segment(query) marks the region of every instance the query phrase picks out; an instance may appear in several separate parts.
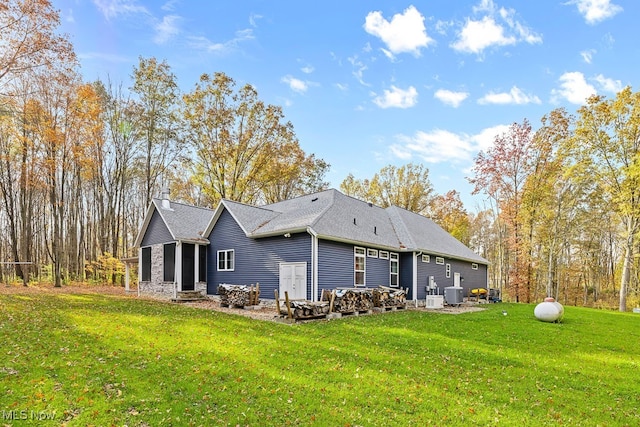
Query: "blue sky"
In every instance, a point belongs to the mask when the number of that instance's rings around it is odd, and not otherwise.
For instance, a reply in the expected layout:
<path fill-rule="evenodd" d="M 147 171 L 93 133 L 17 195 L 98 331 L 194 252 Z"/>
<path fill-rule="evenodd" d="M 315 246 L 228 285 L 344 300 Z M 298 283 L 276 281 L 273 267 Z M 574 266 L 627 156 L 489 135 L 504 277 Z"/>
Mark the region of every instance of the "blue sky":
<path fill-rule="evenodd" d="M 61 11 L 62 31 L 70 34 L 86 80 L 107 79 L 130 86 L 130 75 L 140 56 L 168 61 L 184 92 L 190 91 L 202 73 L 225 72 L 240 85 L 251 83 L 263 101 L 282 106 L 287 120 L 292 121 L 302 148 L 332 164 L 328 179 L 336 189 L 350 172 L 358 179 L 368 178 L 388 164 L 400 166 L 410 162 L 426 164 L 436 193 L 458 190 L 468 210 L 475 211 L 484 205 L 481 196 L 471 197 L 472 187 L 465 181 L 478 151 L 489 148 L 495 136 L 505 131 L 509 124 L 527 119 L 537 128 L 543 115 L 561 106 L 574 113 L 589 95 L 596 93 L 610 97 L 627 85 L 638 91 L 640 2 L 636 0 L 543 0 L 535 1 L 501 0 L 361 1 L 309 1 L 81 0 L 53 0 L 53 6 Z"/>

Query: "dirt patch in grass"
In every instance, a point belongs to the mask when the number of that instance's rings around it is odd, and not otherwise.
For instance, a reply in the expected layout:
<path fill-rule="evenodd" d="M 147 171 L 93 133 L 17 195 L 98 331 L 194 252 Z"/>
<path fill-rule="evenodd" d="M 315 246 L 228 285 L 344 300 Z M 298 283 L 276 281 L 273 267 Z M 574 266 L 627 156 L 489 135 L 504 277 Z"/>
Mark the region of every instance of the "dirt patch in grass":
<path fill-rule="evenodd" d="M 121 286 L 99 285 L 76 283 L 57 288 L 50 284 L 36 284 L 25 287 L 19 284 L 0 285 L 0 294 L 31 294 L 35 293 L 40 294 L 44 293 L 55 294 L 97 294 L 158 300 L 173 304 L 179 304 L 199 309 L 212 310 L 229 314 L 239 315 L 265 321 L 276 321 L 282 318 L 277 312 L 275 302 L 270 300 L 263 300 L 260 305 L 253 307 L 241 308 L 221 306 L 218 297 L 210 297 L 205 300 L 194 302 L 174 303 L 169 300 L 144 296 L 139 298 L 135 290 L 128 292 Z M 471 302 L 455 306 L 446 306 L 441 309 L 426 309 L 422 307 L 416 307 L 410 302 L 405 310 L 450 314 L 460 314 L 484 310 L 481 304 Z"/>
<path fill-rule="evenodd" d="M 41 294 L 45 293 L 56 294 L 84 294 L 88 293 L 95 294 L 100 294 L 126 296 L 137 296 L 136 291 L 127 293 L 124 287 L 117 285 L 98 285 L 78 283 L 64 286 L 57 288 L 52 284 L 30 284 L 28 287 L 21 284 L 0 284 L 0 294 L 13 294 L 17 293 L 22 294 Z"/>
<path fill-rule="evenodd" d="M 219 301 L 214 297 L 205 301 L 182 303 L 195 308 L 213 310 L 230 314 L 241 315 L 259 320 L 272 321 L 276 321 L 283 317 L 278 315 L 274 302 L 269 301 L 263 301 L 259 306 L 243 308 L 226 307 L 221 305 Z M 446 306 L 441 309 L 426 309 L 423 307 L 416 307 L 409 302 L 405 310 L 427 312 L 450 314 L 460 314 L 485 310 L 481 304 L 473 303 L 467 303 L 456 306 Z"/>

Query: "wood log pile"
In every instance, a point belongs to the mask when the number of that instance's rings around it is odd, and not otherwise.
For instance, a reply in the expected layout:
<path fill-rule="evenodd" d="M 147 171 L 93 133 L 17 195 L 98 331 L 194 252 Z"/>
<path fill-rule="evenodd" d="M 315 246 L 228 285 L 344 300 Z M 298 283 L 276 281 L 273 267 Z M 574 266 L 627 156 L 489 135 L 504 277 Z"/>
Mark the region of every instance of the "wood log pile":
<path fill-rule="evenodd" d="M 299 300 L 289 300 L 289 309 L 286 305 L 280 306 L 280 314 L 288 317 L 290 308 L 291 312 L 291 317 L 295 319 L 302 319 L 326 316 L 330 311 L 330 303 L 325 301 L 319 302 L 314 302 Z"/>
<path fill-rule="evenodd" d="M 371 310 L 375 307 L 380 308 L 405 308 L 407 291 L 403 289 L 380 286 L 376 288 L 338 288 L 331 290 L 323 289 L 321 302 L 315 302 L 304 300 L 290 300 L 286 291 L 284 300 L 279 299 L 278 290 L 274 291 L 278 313 L 292 319 L 308 319 L 326 316 L 331 313 L 349 314 L 366 312 Z"/>
<path fill-rule="evenodd" d="M 406 292 L 404 289 L 396 288 L 392 288 L 383 286 L 379 286 L 379 287 L 373 290 L 373 305 L 376 307 L 386 308 L 389 307 L 406 307 Z"/>
<path fill-rule="evenodd" d="M 334 289 L 334 302 L 333 307 L 335 312 L 342 313 L 349 313 L 367 311 L 373 309 L 373 296 L 371 289 L 361 288 L 351 288 L 347 289 L 343 288 Z"/>
<path fill-rule="evenodd" d="M 255 286 L 251 285 L 219 284 L 218 289 L 218 293 L 220 296 L 221 305 L 226 306 L 242 307 L 249 306 L 258 305 L 260 301 L 259 298 L 260 292 L 258 283 Z"/>

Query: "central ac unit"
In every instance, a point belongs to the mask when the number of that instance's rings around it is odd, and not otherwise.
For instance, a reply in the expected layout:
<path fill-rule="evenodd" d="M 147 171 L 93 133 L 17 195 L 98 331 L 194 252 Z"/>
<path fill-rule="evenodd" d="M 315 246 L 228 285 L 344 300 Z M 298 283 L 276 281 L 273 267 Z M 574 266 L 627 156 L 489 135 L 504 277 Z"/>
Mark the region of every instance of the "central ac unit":
<path fill-rule="evenodd" d="M 427 295 L 426 298 L 426 308 L 429 309 L 436 309 L 443 308 L 444 306 L 444 297 L 441 295 Z"/>

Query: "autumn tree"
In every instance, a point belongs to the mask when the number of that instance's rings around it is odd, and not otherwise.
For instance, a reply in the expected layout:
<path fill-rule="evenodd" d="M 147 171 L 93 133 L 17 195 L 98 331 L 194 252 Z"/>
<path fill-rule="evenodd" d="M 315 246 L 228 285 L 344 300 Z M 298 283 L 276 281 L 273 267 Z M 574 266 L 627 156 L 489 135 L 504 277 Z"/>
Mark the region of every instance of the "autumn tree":
<path fill-rule="evenodd" d="M 73 61 L 74 52 L 66 36 L 55 34 L 60 22 L 59 14 L 53 7 L 49 0 L 5 0 L 0 3 L 0 93 L 7 94 L 3 89 L 8 84 L 16 79 L 23 79 L 32 72 L 46 68 L 50 69 L 58 64 Z"/>
<path fill-rule="evenodd" d="M 58 13 L 47 0 L 10 0 L 0 3 L 0 114 L 3 120 L 3 127 L 8 132 L 3 135 L 2 143 L 7 150 L 2 155 L 3 200 L 9 222 L 10 246 L 14 262 L 18 263 L 17 271 L 26 286 L 29 279 L 29 263 L 37 250 L 34 240 L 34 228 L 42 229 L 42 224 L 35 224 L 34 219 L 41 217 L 42 201 L 38 199 L 42 175 L 38 162 L 39 151 L 36 144 L 42 140 L 41 128 L 43 88 L 39 83 L 43 77 L 68 72 L 76 66 L 74 50 L 66 37 L 55 33 L 60 21 Z"/>
<path fill-rule="evenodd" d="M 140 221 L 135 220 L 137 212 L 145 212 L 144 199 L 139 206 L 134 203 L 141 198 L 134 195 L 135 160 L 143 142 L 139 135 L 137 121 L 142 115 L 142 106 L 130 97 L 120 84 L 114 84 L 108 78 L 106 83 L 99 81 L 94 83 L 95 90 L 99 97 L 104 130 L 104 136 L 94 140 L 96 153 L 93 170 L 92 203 L 94 207 L 95 222 L 91 257 L 92 260 L 105 253 L 110 253 L 117 257 L 127 255 L 128 241 L 128 231 L 132 229 L 136 232 Z M 135 218 L 130 225 L 127 219 Z"/>
<path fill-rule="evenodd" d="M 34 145 L 37 114 L 37 105 L 23 92 L 20 97 L 15 91 L 13 96 L 5 103 L 8 108 L 5 113 L 0 113 L 0 194 L 2 198 L 2 206 L 6 214 L 7 230 L 5 235 L 8 241 L 11 258 L 16 264 L 16 271 L 26 287 L 30 278 L 30 264 L 33 260 L 34 242 L 33 243 L 35 207 L 41 200 L 42 195 L 40 191 L 41 184 L 36 162 L 37 154 Z"/>
<path fill-rule="evenodd" d="M 632 92 L 631 87 L 626 87 L 613 99 L 607 99 L 601 96 L 593 96 L 588 99 L 586 104 L 578 110 L 578 116 L 572 153 L 578 161 L 586 165 L 586 172 L 601 184 L 604 196 L 610 203 L 610 208 L 617 216 L 622 226 L 620 232 L 620 242 L 624 252 L 622 260 L 622 270 L 619 293 L 619 311 L 625 311 L 634 261 L 636 241 L 640 226 L 640 93 Z"/>
<path fill-rule="evenodd" d="M 429 171 L 424 165 L 411 163 L 398 167 L 390 165 L 384 167 L 370 179 L 358 180 L 351 174 L 341 183 L 340 188 L 347 195 L 363 200 L 371 202 L 383 207 L 394 205 L 423 215 L 427 213 L 433 196 L 433 189 L 428 175 Z"/>
<path fill-rule="evenodd" d="M 182 148 L 180 136 L 179 111 L 180 93 L 176 78 L 166 60 L 161 62 L 154 58 L 144 58 L 140 57 L 138 66 L 134 68 L 132 90 L 141 106 L 140 114 L 133 126 L 132 132 L 136 132 L 141 141 L 141 154 L 138 159 L 141 172 L 143 203 L 145 207 L 151 202 L 151 198 L 159 191 L 162 176 L 170 165 L 177 160 Z"/>
<path fill-rule="evenodd" d="M 216 73 L 212 76 L 203 73 L 193 90 L 184 96 L 184 106 L 185 134 L 189 140 L 193 154 L 192 166 L 194 183 L 200 187 L 208 205 L 214 205 L 222 198 L 248 203 L 273 202 L 326 187 L 323 178 L 328 166 L 325 162 L 303 152 L 295 135 L 292 124 L 285 121 L 280 107 L 266 104 L 258 98 L 257 90 L 248 84 L 236 90 L 234 80 L 223 73 Z"/>
<path fill-rule="evenodd" d="M 503 269 L 508 275 L 504 278 L 506 287 L 517 301 L 522 300 L 529 301 L 531 297 L 531 282 L 528 253 L 523 240 L 523 226 L 521 214 L 525 183 L 534 168 L 533 133 L 530 123 L 525 119 L 522 124 L 514 123 L 510 126 L 508 131 L 495 137 L 494 144 L 487 152 L 480 152 L 476 158 L 473 168 L 473 176 L 469 180 L 474 186 L 474 195 L 483 192 L 495 201 L 501 217 L 508 229 L 507 241 L 509 253 L 502 261 L 507 263 Z"/>
<path fill-rule="evenodd" d="M 460 193 L 456 190 L 452 190 L 443 195 L 436 195 L 433 199 L 431 205 L 431 218 L 439 225 L 453 236 L 466 245 L 470 244 L 470 219 L 468 214 L 460 197 Z"/>

